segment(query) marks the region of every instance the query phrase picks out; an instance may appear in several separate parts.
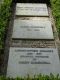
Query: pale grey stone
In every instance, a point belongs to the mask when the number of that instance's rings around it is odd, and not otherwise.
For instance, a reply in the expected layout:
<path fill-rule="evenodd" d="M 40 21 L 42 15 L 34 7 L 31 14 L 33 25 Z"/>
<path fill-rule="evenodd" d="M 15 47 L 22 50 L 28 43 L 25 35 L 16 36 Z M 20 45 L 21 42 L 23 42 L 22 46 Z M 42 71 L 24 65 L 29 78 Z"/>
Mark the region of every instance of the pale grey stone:
<path fill-rule="evenodd" d="M 28 75 L 26 74 L 29 74 L 31 76 L 41 73 L 45 74 L 49 74 L 52 73 L 57 74 L 59 71 L 59 59 L 58 52 L 56 48 L 24 48 L 14 47 L 10 47 L 9 56 L 8 62 L 7 73 L 7 77 L 18 77 L 16 76 L 21 77 L 19 76 L 23 77 Z"/>
<path fill-rule="evenodd" d="M 20 20 L 20 17 L 19 19 L 15 19 L 14 22 L 13 31 L 12 38 L 19 38 L 32 39 L 54 39 L 53 34 L 51 23 L 49 20 L 43 20 L 45 19 L 41 20 Z"/>
<path fill-rule="evenodd" d="M 16 15 L 18 15 L 23 16 L 21 15 L 28 16 L 49 16 L 48 13 L 47 5 L 45 4 L 36 4 L 28 3 L 30 4 L 24 3 L 17 3 L 16 6 Z"/>

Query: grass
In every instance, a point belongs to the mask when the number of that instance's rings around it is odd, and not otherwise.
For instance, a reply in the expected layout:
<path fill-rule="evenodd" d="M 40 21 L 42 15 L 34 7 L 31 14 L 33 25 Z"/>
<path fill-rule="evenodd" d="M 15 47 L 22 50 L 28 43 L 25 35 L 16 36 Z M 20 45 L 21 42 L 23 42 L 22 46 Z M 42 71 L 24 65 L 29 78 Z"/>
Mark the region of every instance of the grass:
<path fill-rule="evenodd" d="M 58 34 L 60 38 L 60 0 L 50 0 L 51 4 L 51 7 L 54 19 L 55 19 L 55 22 L 58 33 Z"/>
<path fill-rule="evenodd" d="M 55 77 L 52 73 L 48 76 L 49 75 L 44 75 L 40 74 L 36 76 L 33 77 L 33 78 L 28 75 L 28 76 L 23 78 L 19 77 L 15 78 L 9 78 L 2 76 L 1 75 L 0 80 L 60 80 L 59 74 L 58 73 Z"/>
<path fill-rule="evenodd" d="M 9 18 L 9 17 L 11 13 L 10 14 L 10 9 L 11 1 L 13 0 L 3 0 L 5 1 L 1 4 L 0 9 L 0 49 L 4 48 L 4 43 L 5 39 L 4 41 L 5 37 L 5 32 Z"/>

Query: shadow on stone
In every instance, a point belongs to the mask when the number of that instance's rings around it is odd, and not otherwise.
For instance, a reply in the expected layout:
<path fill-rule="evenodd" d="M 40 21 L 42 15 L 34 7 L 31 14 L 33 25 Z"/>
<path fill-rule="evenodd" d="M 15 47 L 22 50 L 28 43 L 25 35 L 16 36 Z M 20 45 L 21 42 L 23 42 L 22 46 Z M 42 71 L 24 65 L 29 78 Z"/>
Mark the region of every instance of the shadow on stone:
<path fill-rule="evenodd" d="M 21 3 L 45 3 L 50 4 L 50 0 L 13 0 L 13 2 L 18 3 L 16 2 Z"/>

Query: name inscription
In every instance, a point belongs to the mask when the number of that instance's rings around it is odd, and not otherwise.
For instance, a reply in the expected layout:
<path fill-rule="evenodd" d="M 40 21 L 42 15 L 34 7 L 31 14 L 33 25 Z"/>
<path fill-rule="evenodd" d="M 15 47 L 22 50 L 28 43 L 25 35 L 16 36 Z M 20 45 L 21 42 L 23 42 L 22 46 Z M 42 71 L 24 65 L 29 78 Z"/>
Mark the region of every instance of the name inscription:
<path fill-rule="evenodd" d="M 26 4 L 22 3 L 17 3 L 16 6 L 16 15 L 21 15 L 25 16 L 23 15 L 29 16 L 27 15 L 32 16 L 48 16 L 48 12 L 47 5 L 45 4 L 33 4 L 29 3 L 31 4 L 28 4 L 24 3 Z"/>
<path fill-rule="evenodd" d="M 13 31 L 12 38 L 17 38 L 30 39 L 54 39 L 53 35 L 52 26 L 51 28 L 51 23 L 48 19 L 48 22 L 47 20 L 41 21 L 43 20 L 24 20 L 16 19 L 14 20 L 14 24 Z M 48 30 L 49 30 L 49 31 L 48 32 Z M 38 35 L 38 36 L 37 37 L 37 35 Z"/>
<path fill-rule="evenodd" d="M 43 52 L 50 52 L 50 53 L 53 52 L 53 50 L 39 50 L 39 51 L 38 50 L 15 50 L 16 52 L 25 52 L 26 54 L 22 54 L 20 55 L 20 59 L 22 59 L 22 61 L 19 61 L 19 64 L 50 64 L 50 62 L 48 62 L 48 60 L 47 61 L 43 60 L 41 61 L 41 59 L 45 58 L 46 59 L 46 58 L 49 58 L 49 56 L 46 55 L 43 55 Z M 31 59 L 31 61 L 29 61 Z M 24 59 L 26 59 L 24 60 Z M 27 60 L 25 61 L 25 60 Z M 28 59 L 29 58 L 29 59 Z"/>

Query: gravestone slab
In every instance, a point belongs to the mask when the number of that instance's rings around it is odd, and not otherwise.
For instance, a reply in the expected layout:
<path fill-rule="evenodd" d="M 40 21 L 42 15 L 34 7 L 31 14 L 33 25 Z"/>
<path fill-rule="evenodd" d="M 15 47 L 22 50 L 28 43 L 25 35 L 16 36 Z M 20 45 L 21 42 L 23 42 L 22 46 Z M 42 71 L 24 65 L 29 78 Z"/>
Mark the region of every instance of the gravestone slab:
<path fill-rule="evenodd" d="M 28 73 L 30 76 L 34 76 L 33 75 L 41 73 L 46 74 L 50 74 L 52 71 L 52 73 L 56 73 L 57 74 L 58 73 L 59 61 L 58 53 L 56 48 L 24 48 L 14 47 L 10 47 L 9 56 L 8 64 L 7 71 L 7 77 L 14 77 L 21 76 L 22 77 L 27 76 Z"/>
<path fill-rule="evenodd" d="M 47 5 L 45 4 L 38 4 L 28 3 L 30 4 L 26 3 L 17 3 L 16 6 L 16 15 L 20 16 L 18 15 L 23 16 L 49 16 L 48 13 Z"/>
<path fill-rule="evenodd" d="M 13 29 L 12 38 L 20 39 L 18 38 L 29 39 L 54 39 L 53 34 L 51 23 L 48 19 L 48 21 L 46 20 L 41 21 L 43 20 L 24 20 L 16 19 L 15 18 L 14 23 Z"/>

